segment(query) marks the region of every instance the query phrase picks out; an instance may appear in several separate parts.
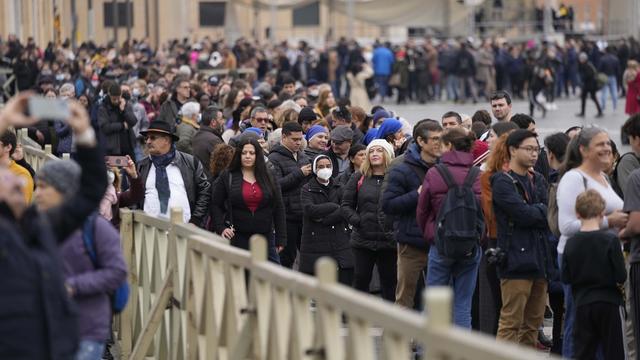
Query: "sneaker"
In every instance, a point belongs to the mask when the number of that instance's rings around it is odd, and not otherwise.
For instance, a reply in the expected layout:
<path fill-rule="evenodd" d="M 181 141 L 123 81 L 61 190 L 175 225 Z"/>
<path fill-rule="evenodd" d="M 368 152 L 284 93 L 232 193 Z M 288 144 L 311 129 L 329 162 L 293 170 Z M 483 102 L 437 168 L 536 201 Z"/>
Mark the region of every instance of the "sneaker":
<path fill-rule="evenodd" d="M 574 116 L 584 118 L 585 116 L 585 114 L 583 113 L 579 113 Z"/>
<path fill-rule="evenodd" d="M 538 333 L 538 343 L 545 347 L 546 348 L 550 348 L 554 345 L 553 344 L 552 340 L 547 337 L 542 330 L 539 330 Z"/>
<path fill-rule="evenodd" d="M 598 118 L 602 118 L 604 116 L 602 112 L 600 113 L 599 113 L 594 117 Z"/>

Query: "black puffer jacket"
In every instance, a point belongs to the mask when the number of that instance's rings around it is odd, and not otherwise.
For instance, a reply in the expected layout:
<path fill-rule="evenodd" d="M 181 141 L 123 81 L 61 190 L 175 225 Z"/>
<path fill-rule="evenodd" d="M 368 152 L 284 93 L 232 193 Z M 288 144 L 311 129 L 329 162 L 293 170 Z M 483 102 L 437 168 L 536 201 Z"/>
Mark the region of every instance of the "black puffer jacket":
<path fill-rule="evenodd" d="M 132 129 L 137 124 L 137 119 L 134 114 L 132 105 L 128 101 L 123 111 L 118 106 L 114 106 L 107 99 L 98 109 L 97 117 L 100 130 L 106 141 L 105 146 L 107 155 L 131 155 L 135 142 L 135 138 Z"/>
<path fill-rule="evenodd" d="M 276 245 L 286 246 L 287 238 L 284 207 L 280 190 L 278 186 L 274 186 L 274 191 L 261 187 L 263 198 L 255 212 L 251 212 L 247 206 L 242 193 L 243 177 L 241 171 L 231 172 L 223 171 L 215 182 L 212 195 L 215 200 L 211 205 L 210 210 L 213 230 L 220 235 L 227 226 L 225 220 L 232 223 L 237 233 L 250 235 L 259 234 L 269 238 L 275 228 Z M 229 202 L 231 207 L 231 215 L 229 215 L 227 208 Z"/>
<path fill-rule="evenodd" d="M 340 207 L 340 196 L 339 186 L 332 179 L 328 186 L 323 186 L 314 178 L 304 185 L 301 192 L 301 201 L 303 209 L 303 226 L 300 253 L 300 271 L 309 274 L 313 274 L 315 262 L 322 256 L 329 256 L 336 260 L 340 268 L 353 268 L 354 264 L 353 256 L 349 243 L 349 229 Z"/>
<path fill-rule="evenodd" d="M 189 222 L 195 224 L 196 226 L 203 227 L 205 218 L 208 212 L 209 203 L 211 199 L 211 185 L 207 178 L 202 164 L 193 156 L 176 150 L 176 154 L 172 164 L 178 167 L 182 176 L 190 207 L 191 213 L 191 218 Z M 147 179 L 152 163 L 149 157 L 145 157 L 138 165 L 138 170 L 142 183 L 146 186 Z M 144 209 L 144 201 L 138 208 Z"/>
<path fill-rule="evenodd" d="M 351 236 L 351 246 L 358 248 L 362 248 L 371 250 L 392 249 L 396 249 L 396 244 L 393 238 L 393 232 L 384 232 L 379 222 L 379 212 L 381 188 L 384 176 L 375 176 L 365 177 L 360 186 L 357 185 L 363 175 L 358 171 L 353 174 L 347 183 L 343 188 L 342 210 L 349 223 L 353 228 Z M 380 221 L 386 221 L 382 215 Z M 385 226 L 385 228 L 391 228 L 391 226 Z"/>
<path fill-rule="evenodd" d="M 298 151 L 296 160 L 288 149 L 281 145 L 277 145 L 272 150 L 268 157 L 269 161 L 273 166 L 274 173 L 277 183 L 280 185 L 287 215 L 287 221 L 302 221 L 302 207 L 300 201 L 300 192 L 303 185 L 309 180 L 310 176 L 304 176 L 301 167 L 311 163 L 304 151 Z"/>

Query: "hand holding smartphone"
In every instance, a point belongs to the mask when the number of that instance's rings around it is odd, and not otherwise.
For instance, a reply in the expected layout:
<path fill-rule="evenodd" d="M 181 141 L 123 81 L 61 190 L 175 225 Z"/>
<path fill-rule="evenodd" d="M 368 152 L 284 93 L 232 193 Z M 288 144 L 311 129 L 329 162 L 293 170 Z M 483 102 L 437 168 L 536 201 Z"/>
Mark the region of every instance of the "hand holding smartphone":
<path fill-rule="evenodd" d="M 47 98 L 40 96 L 31 96 L 28 100 L 28 115 L 34 118 L 41 120 L 65 121 L 70 117 L 70 112 L 68 104 L 66 100 L 53 98 Z"/>
<path fill-rule="evenodd" d="M 124 167 L 128 166 L 128 158 L 125 156 L 105 156 L 105 161 L 108 167 Z"/>

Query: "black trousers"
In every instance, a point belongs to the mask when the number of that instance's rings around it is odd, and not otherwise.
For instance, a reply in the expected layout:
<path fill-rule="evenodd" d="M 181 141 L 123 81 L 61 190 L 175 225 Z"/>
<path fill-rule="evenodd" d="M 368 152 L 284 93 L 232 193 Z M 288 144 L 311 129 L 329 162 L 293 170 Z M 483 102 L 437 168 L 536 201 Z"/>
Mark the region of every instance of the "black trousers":
<path fill-rule="evenodd" d="M 596 359 L 596 355 L 599 345 L 601 345 L 604 358 L 608 360 L 622 360 L 626 359 L 626 353 L 625 342 L 623 332 L 623 326 L 624 322 L 623 315 L 624 310 L 622 306 L 604 302 L 598 302 L 584 305 L 577 306 L 574 328 L 574 347 L 576 360 L 587 360 Z"/>
<path fill-rule="evenodd" d="M 287 243 L 283 250 L 281 251 L 280 256 L 280 262 L 283 266 L 288 268 L 292 268 L 297 256 L 297 253 L 300 247 L 301 242 L 302 230 L 302 221 L 297 222 L 295 221 L 286 221 Z"/>
<path fill-rule="evenodd" d="M 551 354 L 562 355 L 562 351 L 563 341 L 562 337 L 563 329 L 562 322 L 563 324 L 564 308 L 564 294 L 561 290 L 560 292 L 549 292 L 549 301 L 551 309 L 553 313 L 553 321 L 552 336 L 553 344 L 551 350 Z"/>
<path fill-rule="evenodd" d="M 581 92 L 581 112 L 580 114 L 584 115 L 585 113 L 587 96 L 588 96 L 592 99 L 596 106 L 599 115 L 600 114 L 602 113 L 601 107 L 597 99 L 596 94 L 596 90 L 586 90 L 583 88 Z"/>
<path fill-rule="evenodd" d="M 353 248 L 354 261 L 355 265 L 354 270 L 354 288 L 361 291 L 368 293 L 373 271 L 374 265 L 377 265 L 380 280 L 382 297 L 391 302 L 395 302 L 395 293 L 397 281 L 397 250 L 393 249 L 385 250 L 372 250 L 360 248 Z"/>
<path fill-rule="evenodd" d="M 640 263 L 633 263 L 630 265 L 629 276 L 630 287 L 631 309 L 630 315 L 632 320 L 636 353 L 636 360 L 640 360 L 640 282 Z"/>

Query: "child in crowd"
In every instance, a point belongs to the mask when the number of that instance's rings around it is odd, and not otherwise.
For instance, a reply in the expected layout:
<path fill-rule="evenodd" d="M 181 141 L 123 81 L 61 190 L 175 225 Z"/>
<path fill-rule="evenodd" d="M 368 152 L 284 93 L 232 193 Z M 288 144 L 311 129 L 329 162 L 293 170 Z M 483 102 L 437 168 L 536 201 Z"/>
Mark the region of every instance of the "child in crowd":
<path fill-rule="evenodd" d="M 576 202 L 576 213 L 581 222 L 580 231 L 567 240 L 562 263 L 562 280 L 571 285 L 573 295 L 577 307 L 574 330 L 575 357 L 579 360 L 596 358 L 596 350 L 601 344 L 605 360 L 627 359 L 623 329 L 623 296 L 621 288 L 626 278 L 625 266 L 620 243 L 616 235 L 601 228 L 605 206 L 604 199 L 597 191 L 590 189 L 578 195 Z"/>

